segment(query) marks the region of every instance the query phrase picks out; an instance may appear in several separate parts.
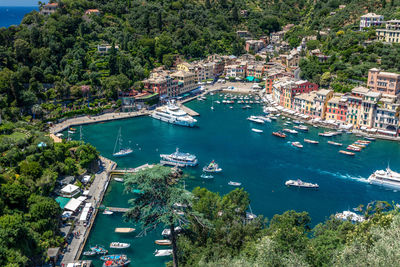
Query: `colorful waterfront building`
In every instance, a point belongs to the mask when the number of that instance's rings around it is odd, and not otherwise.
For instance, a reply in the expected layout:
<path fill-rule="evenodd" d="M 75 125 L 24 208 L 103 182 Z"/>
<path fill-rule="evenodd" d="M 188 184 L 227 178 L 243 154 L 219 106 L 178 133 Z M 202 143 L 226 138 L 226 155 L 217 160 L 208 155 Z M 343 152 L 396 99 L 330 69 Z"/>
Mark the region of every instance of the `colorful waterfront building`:
<path fill-rule="evenodd" d="M 293 108 L 292 109 L 299 113 L 306 115 L 309 115 L 310 117 L 314 117 L 315 103 L 315 99 L 317 95 L 317 91 L 312 91 L 314 92 L 299 94 L 301 95 L 296 95 L 294 98 L 293 104 Z"/>
<path fill-rule="evenodd" d="M 352 89 L 351 93 L 347 97 L 347 108 L 346 123 L 348 124 L 352 124 L 354 128 L 359 128 L 359 122 L 361 110 L 361 107 L 364 96 L 371 90 L 367 88 L 362 86 L 360 86 Z"/>
<path fill-rule="evenodd" d="M 161 97 L 166 97 L 164 96 L 172 97 L 176 96 L 181 93 L 180 92 L 178 86 L 178 80 L 171 77 L 167 72 L 162 71 L 160 72 L 155 72 L 151 73 L 149 79 L 144 80 L 143 83 L 145 89 L 154 93 L 158 93 Z"/>
<path fill-rule="evenodd" d="M 252 77 L 256 79 L 261 80 L 263 78 L 264 70 L 264 66 L 262 65 L 251 65 L 247 66 L 247 77 Z"/>
<path fill-rule="evenodd" d="M 333 90 L 327 89 L 321 89 L 316 92 L 316 96 L 314 99 L 314 112 L 313 116 L 314 118 L 318 118 L 325 119 L 325 114 L 327 106 L 327 102 L 333 97 Z"/>
<path fill-rule="evenodd" d="M 371 90 L 384 94 L 394 95 L 398 95 L 400 92 L 400 74 L 392 73 L 388 72 L 384 72 L 376 68 L 369 69 L 367 85 Z"/>
<path fill-rule="evenodd" d="M 171 74 L 171 77 L 177 80 L 178 80 L 178 86 L 179 94 L 181 94 L 189 92 L 197 88 L 196 76 L 195 73 L 191 72 L 182 71 L 178 71 L 176 72 Z"/>
<path fill-rule="evenodd" d="M 371 91 L 366 94 L 365 95 L 363 99 L 360 112 L 359 125 L 362 130 L 369 129 L 373 128 L 374 124 L 374 120 L 377 106 L 377 104 L 382 95 L 382 94 L 378 92 Z"/>
<path fill-rule="evenodd" d="M 374 128 L 378 129 L 378 133 L 379 132 L 383 134 L 393 135 L 397 135 L 399 132 L 399 117 L 400 105 L 397 101 L 397 97 L 389 95 L 383 95 L 380 99 L 377 105 L 374 122 Z"/>
<path fill-rule="evenodd" d="M 295 96 L 302 93 L 308 93 L 312 91 L 318 91 L 318 85 L 310 82 L 301 80 L 297 81 L 292 78 L 281 78 L 276 83 L 276 87 L 274 83 L 273 89 L 275 100 L 280 105 L 286 108 L 291 109 L 293 108 L 293 101 Z"/>
<path fill-rule="evenodd" d="M 339 93 L 335 93 L 332 98 L 328 101 L 327 102 L 326 116 L 325 119 L 328 120 L 333 120 L 345 123 L 346 122 L 347 108 L 347 96 L 344 95 Z"/>
<path fill-rule="evenodd" d="M 238 78 L 242 79 L 245 78 L 247 66 L 245 63 L 241 63 L 237 64 L 229 65 L 225 66 L 225 76 L 228 77 Z"/>

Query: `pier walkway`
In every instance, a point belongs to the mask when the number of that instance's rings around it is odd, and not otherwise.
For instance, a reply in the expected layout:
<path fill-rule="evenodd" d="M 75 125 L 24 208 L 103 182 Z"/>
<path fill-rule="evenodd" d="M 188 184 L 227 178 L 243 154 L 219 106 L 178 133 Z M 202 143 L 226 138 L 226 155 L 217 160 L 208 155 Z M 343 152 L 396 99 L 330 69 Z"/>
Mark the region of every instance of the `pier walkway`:
<path fill-rule="evenodd" d="M 108 113 L 96 116 L 85 116 L 74 118 L 68 119 L 62 122 L 56 124 L 50 128 L 50 132 L 51 134 L 55 134 L 60 132 L 70 127 L 79 125 L 96 123 L 114 120 L 129 118 L 148 115 L 150 114 L 150 111 L 144 110 L 140 110 L 142 111 L 132 112 L 109 113 Z"/>
<path fill-rule="evenodd" d="M 182 110 L 183 110 L 191 116 L 200 116 L 200 114 L 193 110 L 181 104 L 180 107 Z"/>
<path fill-rule="evenodd" d="M 128 209 L 130 208 L 126 208 L 112 207 L 107 207 L 106 209 L 113 212 L 120 212 L 124 213 L 130 210 Z"/>
<path fill-rule="evenodd" d="M 134 173 L 138 171 L 146 168 L 150 168 L 154 166 L 153 164 L 149 164 L 147 163 L 145 164 L 135 168 L 121 169 L 115 169 L 110 171 L 110 174 L 113 175 L 122 175 L 132 173 Z"/>

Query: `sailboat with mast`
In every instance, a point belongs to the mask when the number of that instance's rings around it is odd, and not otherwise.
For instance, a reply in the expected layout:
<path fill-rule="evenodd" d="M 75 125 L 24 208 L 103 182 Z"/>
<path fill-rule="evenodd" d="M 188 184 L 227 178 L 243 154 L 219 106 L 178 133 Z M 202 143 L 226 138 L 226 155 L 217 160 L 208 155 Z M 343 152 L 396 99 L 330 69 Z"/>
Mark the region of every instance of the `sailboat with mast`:
<path fill-rule="evenodd" d="M 115 144 L 113 154 L 113 156 L 118 157 L 120 157 L 128 155 L 132 153 L 133 151 L 132 149 L 128 147 L 126 148 L 122 148 L 122 141 L 123 143 L 121 129 L 120 127 L 118 134 Z"/>

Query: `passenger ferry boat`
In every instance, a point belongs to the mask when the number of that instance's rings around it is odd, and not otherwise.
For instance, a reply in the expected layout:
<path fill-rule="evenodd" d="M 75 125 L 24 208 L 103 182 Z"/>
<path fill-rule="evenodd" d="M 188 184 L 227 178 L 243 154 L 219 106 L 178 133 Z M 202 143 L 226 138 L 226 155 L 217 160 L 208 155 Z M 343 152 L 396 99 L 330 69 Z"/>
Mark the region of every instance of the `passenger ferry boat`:
<path fill-rule="evenodd" d="M 377 170 L 372 174 L 370 176 L 367 181 L 371 184 L 381 185 L 383 186 L 400 189 L 400 173 L 395 172 L 391 170 L 388 165 L 388 167 L 384 170 Z"/>
<path fill-rule="evenodd" d="M 175 152 L 171 154 L 160 154 L 161 159 L 160 162 L 162 164 L 176 166 L 183 167 L 190 166 L 192 167 L 197 165 L 198 161 L 195 155 L 192 154 L 179 152 L 179 148 L 177 148 Z"/>
<path fill-rule="evenodd" d="M 167 105 L 157 108 L 151 115 L 153 118 L 166 122 L 173 124 L 190 127 L 194 127 L 197 121 L 197 120 L 192 117 L 189 115 L 179 107 L 176 105 L 174 101 L 169 101 Z"/>

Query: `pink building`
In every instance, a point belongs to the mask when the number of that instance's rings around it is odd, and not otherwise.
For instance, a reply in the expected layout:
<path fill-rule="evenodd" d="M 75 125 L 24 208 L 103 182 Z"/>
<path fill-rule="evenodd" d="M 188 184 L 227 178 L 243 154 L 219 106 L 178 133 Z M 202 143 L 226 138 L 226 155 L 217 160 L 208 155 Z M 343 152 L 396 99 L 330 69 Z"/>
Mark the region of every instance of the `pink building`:
<path fill-rule="evenodd" d="M 378 92 L 384 94 L 394 95 L 398 95 L 400 92 L 400 74 L 393 73 L 380 71 L 379 69 L 373 68 L 369 70 L 368 76 L 368 80 L 367 84 L 368 88 L 372 89 L 372 91 Z"/>

